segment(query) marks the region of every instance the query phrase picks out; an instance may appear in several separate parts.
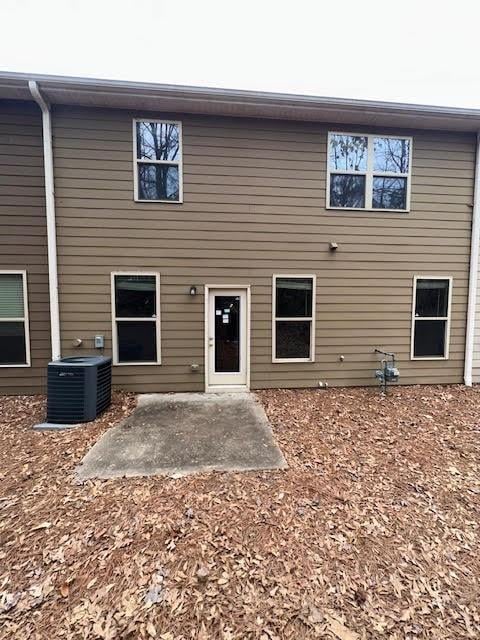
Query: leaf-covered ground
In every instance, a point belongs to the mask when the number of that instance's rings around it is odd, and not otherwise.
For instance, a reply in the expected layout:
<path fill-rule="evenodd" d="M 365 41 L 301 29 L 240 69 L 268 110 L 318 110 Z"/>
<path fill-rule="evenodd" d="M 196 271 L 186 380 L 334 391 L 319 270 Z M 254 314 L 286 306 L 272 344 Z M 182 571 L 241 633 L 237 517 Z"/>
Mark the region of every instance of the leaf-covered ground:
<path fill-rule="evenodd" d="M 98 481 L 75 484 L 73 469 L 100 434 L 132 410 L 136 399 L 129 394 L 116 394 L 112 408 L 98 422 L 61 433 L 34 433 L 30 426 L 44 417 L 43 397 L 0 398 L 0 638 L 11 639 L 115 639 L 160 638 L 167 640 L 322 638 L 336 640 L 412 638 L 480 638 L 480 389 L 459 387 L 403 387 L 382 398 L 377 389 L 281 390 L 258 392 L 290 467 L 287 471 L 235 474 L 210 473 L 181 479 L 159 478 Z"/>

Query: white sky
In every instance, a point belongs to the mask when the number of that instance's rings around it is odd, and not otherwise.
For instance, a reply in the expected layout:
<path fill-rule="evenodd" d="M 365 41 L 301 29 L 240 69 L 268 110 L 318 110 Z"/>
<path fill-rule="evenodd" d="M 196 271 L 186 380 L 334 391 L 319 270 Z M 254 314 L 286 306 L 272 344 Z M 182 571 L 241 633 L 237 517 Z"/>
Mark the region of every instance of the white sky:
<path fill-rule="evenodd" d="M 334 0 L 0 0 L 0 70 L 235 88 L 448 105 L 480 108 L 480 2 L 474 0 Z"/>

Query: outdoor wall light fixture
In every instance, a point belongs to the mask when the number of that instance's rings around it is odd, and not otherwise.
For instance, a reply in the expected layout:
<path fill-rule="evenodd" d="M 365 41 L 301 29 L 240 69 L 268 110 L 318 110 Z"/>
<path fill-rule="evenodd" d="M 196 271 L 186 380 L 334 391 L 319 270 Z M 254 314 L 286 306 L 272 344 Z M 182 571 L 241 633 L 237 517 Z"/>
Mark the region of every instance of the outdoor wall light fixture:
<path fill-rule="evenodd" d="M 191 297 L 196 296 L 197 292 L 197 290 L 196 286 L 192 285 L 189 291 Z"/>

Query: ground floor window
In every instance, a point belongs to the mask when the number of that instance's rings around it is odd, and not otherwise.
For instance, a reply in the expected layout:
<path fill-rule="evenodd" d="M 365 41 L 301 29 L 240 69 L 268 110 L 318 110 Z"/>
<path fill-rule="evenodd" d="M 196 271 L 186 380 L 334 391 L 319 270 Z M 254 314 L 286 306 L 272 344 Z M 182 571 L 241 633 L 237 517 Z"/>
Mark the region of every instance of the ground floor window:
<path fill-rule="evenodd" d="M 28 304 L 26 271 L 0 271 L 0 367 L 30 366 L 30 352 L 28 318 Z"/>
<path fill-rule="evenodd" d="M 272 362 L 283 362 L 300 361 L 310 362 L 314 361 L 314 321 L 315 299 L 315 275 L 273 275 L 272 348 Z"/>
<path fill-rule="evenodd" d="M 160 286 L 158 273 L 112 273 L 112 282 L 113 358 L 115 364 L 160 364 Z"/>
<path fill-rule="evenodd" d="M 414 281 L 412 311 L 411 359 L 447 359 L 449 348 L 449 333 L 452 281 L 452 277 L 422 276 L 415 276 Z"/>

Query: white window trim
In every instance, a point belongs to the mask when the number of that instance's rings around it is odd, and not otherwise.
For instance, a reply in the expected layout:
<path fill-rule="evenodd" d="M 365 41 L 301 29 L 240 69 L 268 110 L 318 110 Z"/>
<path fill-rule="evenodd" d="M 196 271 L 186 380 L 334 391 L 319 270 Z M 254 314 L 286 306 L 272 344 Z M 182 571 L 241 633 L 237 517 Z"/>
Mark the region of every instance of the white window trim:
<path fill-rule="evenodd" d="M 111 302 L 112 324 L 112 351 L 113 365 L 118 366 L 161 365 L 161 343 L 160 280 L 160 274 L 157 272 L 131 271 L 118 271 L 111 273 Z M 117 318 L 116 313 L 115 284 L 115 276 L 154 276 L 156 279 L 156 309 L 157 313 L 155 318 L 139 318 L 131 317 L 125 318 L 121 317 Z M 155 361 L 119 362 L 118 355 L 118 346 L 117 321 L 151 321 L 155 320 L 156 326 L 157 359 Z"/>
<path fill-rule="evenodd" d="M 415 275 L 413 279 L 412 307 L 411 318 L 411 333 L 410 360 L 449 360 L 451 312 L 451 305 L 453 282 L 453 278 L 450 276 Z M 449 287 L 447 307 L 447 316 L 429 317 L 417 318 L 415 315 L 417 282 L 417 280 L 447 280 L 449 283 Z M 445 337 L 445 356 L 414 356 L 415 322 L 424 320 L 446 320 Z"/>
<path fill-rule="evenodd" d="M 386 212 L 403 213 L 410 213 L 412 166 L 413 144 L 413 137 L 409 136 L 375 133 L 335 131 L 329 131 L 327 138 L 327 173 L 326 196 L 326 208 L 330 210 L 349 211 Z M 329 156 L 330 148 L 330 140 L 333 135 L 342 135 L 367 137 L 367 171 L 337 170 L 331 170 Z M 373 170 L 374 153 L 373 138 L 387 138 L 409 140 L 409 169 L 408 173 L 383 172 Z M 342 174 L 361 175 L 365 176 L 365 207 L 340 207 L 330 206 L 330 178 L 331 174 Z M 375 208 L 372 206 L 373 192 L 373 176 L 378 177 L 394 177 L 407 179 L 406 209 L 387 209 Z"/>
<path fill-rule="evenodd" d="M 134 201 L 144 203 L 158 203 L 183 204 L 183 141 L 182 122 L 165 119 L 157 119 L 146 117 L 144 118 L 137 118 L 133 119 L 133 158 L 134 180 Z M 173 124 L 178 126 L 179 134 L 179 159 L 174 161 L 166 160 L 145 160 L 137 158 L 137 136 L 136 125 L 143 122 Z M 177 165 L 179 178 L 179 200 L 162 199 L 156 200 L 139 198 L 138 191 L 138 164 L 158 164 Z"/>
<path fill-rule="evenodd" d="M 272 363 L 286 363 L 315 362 L 315 326 L 316 304 L 316 274 L 305 274 L 292 273 L 288 274 L 274 274 L 272 278 Z M 311 317 L 278 318 L 279 321 L 300 321 L 311 320 L 310 345 L 310 358 L 276 358 L 276 351 L 276 282 L 278 278 L 307 278 L 312 279 L 312 313 Z"/>
<path fill-rule="evenodd" d="M 0 276 L 9 274 L 16 275 L 22 275 L 23 293 L 24 315 L 23 317 L 18 317 L 0 318 L 0 322 L 23 322 L 24 324 L 26 359 L 26 363 L 20 364 L 0 364 L 0 368 L 26 368 L 31 367 L 30 338 L 29 321 L 28 296 L 27 274 L 26 270 L 0 270 Z"/>

